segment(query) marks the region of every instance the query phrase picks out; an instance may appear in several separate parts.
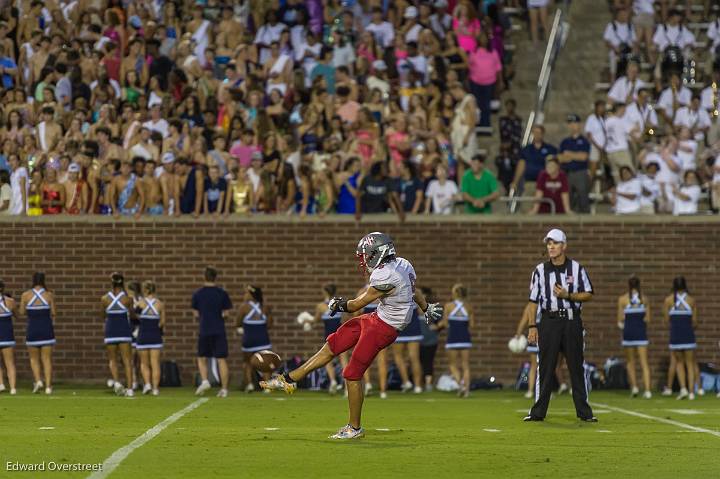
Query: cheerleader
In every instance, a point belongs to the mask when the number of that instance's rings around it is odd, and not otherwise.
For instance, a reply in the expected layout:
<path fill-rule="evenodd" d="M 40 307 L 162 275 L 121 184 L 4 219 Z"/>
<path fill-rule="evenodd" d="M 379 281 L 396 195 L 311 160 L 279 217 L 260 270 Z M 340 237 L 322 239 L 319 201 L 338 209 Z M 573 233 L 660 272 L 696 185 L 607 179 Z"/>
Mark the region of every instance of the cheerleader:
<path fill-rule="evenodd" d="M 617 312 L 618 327 L 623 331 L 622 338 L 622 346 L 624 347 L 627 364 L 627 370 L 632 392 L 632 397 L 636 397 L 639 393 L 635 368 L 635 352 L 637 352 L 643 376 L 644 398 L 649 399 L 653 396 L 650 389 L 650 373 L 647 356 L 647 347 L 649 343 L 647 336 L 646 326 L 650 321 L 650 307 L 646 296 L 641 293 L 639 278 L 633 275 L 628 279 L 628 292 L 618 297 Z"/>
<path fill-rule="evenodd" d="M 673 280 L 673 293 L 665 298 L 663 311 L 670 328 L 670 349 L 676 361 L 676 368 L 677 376 L 681 389 L 677 399 L 695 399 L 694 388 L 696 371 L 695 366 L 695 356 L 696 342 L 694 330 L 697 326 L 696 301 L 688 294 L 685 278 L 680 276 Z"/>
<path fill-rule="evenodd" d="M 12 396 L 16 394 L 16 369 L 14 359 L 14 350 L 15 342 L 12 321 L 16 305 L 15 300 L 4 294 L 5 287 L 4 282 L 0 279 L 0 349 L 7 373 L 8 380 L 10 388 L 9 392 Z M 3 379 L 2 367 L 0 369 L 0 392 L 4 392 L 6 389 Z"/>
<path fill-rule="evenodd" d="M 139 329 L 136 347 L 140 357 L 141 371 L 143 379 L 143 395 L 152 392 L 153 397 L 159 395 L 159 385 L 161 376 L 160 363 L 160 356 L 163 345 L 162 335 L 165 322 L 165 314 L 164 303 L 155 296 L 156 286 L 153 281 L 145 281 L 142 286 L 143 295 L 139 300 L 137 305 L 140 311 L 139 318 Z"/>
<path fill-rule="evenodd" d="M 141 286 L 138 281 L 132 280 L 134 281 L 128 281 L 126 286 L 127 294 L 130 298 L 132 300 L 133 308 L 135 315 L 130 317 L 130 322 L 132 334 L 131 349 L 132 371 L 133 376 L 132 381 L 132 390 L 138 390 L 138 367 L 140 363 L 139 355 L 137 349 L 137 341 L 139 333 L 140 321 L 138 317 L 141 310 L 139 303 L 143 297 Z"/>
<path fill-rule="evenodd" d="M 530 361 L 530 368 L 528 374 L 528 390 L 524 396 L 529 399 L 535 397 L 535 392 L 537 373 L 537 359 L 539 350 L 537 344 L 532 344 L 528 343 L 526 351 L 529 355 Z M 530 316 L 531 318 L 529 302 L 525 307 L 520 321 L 518 324 L 516 331 L 516 337 L 523 335 L 527 325 L 529 324 Z M 540 319 L 536 318 L 536 322 Z M 539 317 L 540 314 L 536 315 Z"/>
<path fill-rule="evenodd" d="M 423 338 L 418 311 L 417 304 L 414 304 L 411 322 L 404 330 L 400 331 L 396 340 L 392 347 L 393 357 L 400 374 L 403 383 L 401 388 L 403 393 L 412 390 L 416 394 L 423 393 L 422 382 L 422 369 L 420 361 L 420 343 Z M 412 371 L 413 380 L 411 383 L 408 373 L 405 357 L 405 352 L 407 352 Z"/>
<path fill-rule="evenodd" d="M 41 378 L 41 365 L 44 373 L 45 383 L 45 393 L 49 395 L 52 391 L 52 352 L 53 346 L 56 342 L 54 334 L 53 319 L 56 315 L 54 295 L 45 288 L 45 274 L 37 271 L 32 277 L 32 288 L 21 295 L 20 314 L 27 315 L 28 321 L 27 326 L 26 341 L 29 351 L 31 365 L 34 381 L 33 393 L 39 392 L 43 387 L 43 382 Z"/>
<path fill-rule="evenodd" d="M 242 346 L 244 365 L 244 372 L 246 385 L 245 392 L 254 392 L 253 369 L 249 361 L 255 352 L 273 349 L 269 338 L 268 329 L 272 327 L 272 318 L 270 314 L 270 309 L 263 305 L 263 294 L 261 288 L 248 285 L 243 298 L 244 302 L 239 311 L 239 318 L 241 318 L 241 324 L 237 324 L 239 334 L 242 334 Z M 269 373 L 262 373 L 265 380 L 271 379 Z"/>
<path fill-rule="evenodd" d="M 134 396 L 134 392 L 131 387 L 133 378 L 132 355 L 131 343 L 132 335 L 130 320 L 135 314 L 132 299 L 126 294 L 123 274 L 115 272 L 111 274 L 111 291 L 102 296 L 101 301 L 102 310 L 105 316 L 105 342 L 114 390 L 118 395 Z M 119 380 L 117 362 L 116 358 L 119 350 L 124 367 L 127 390 Z"/>
<path fill-rule="evenodd" d="M 472 346 L 471 339 L 471 331 L 474 327 L 474 316 L 470 305 L 466 303 L 467 290 L 462 284 L 455 284 L 452 289 L 452 296 L 453 300 L 445 305 L 442 323 L 448 332 L 446 347 L 451 374 L 460 386 L 458 397 L 469 397 L 470 375 L 469 353 Z M 461 368 L 458 368 L 458 355 L 460 359 Z"/>
<path fill-rule="evenodd" d="M 329 315 L 331 312 L 328 306 L 330 299 L 335 296 L 337 288 L 334 284 L 327 284 L 322 287 L 322 292 L 324 300 L 316 305 L 315 314 L 315 323 L 323 322 L 324 327 L 325 339 L 339 328 L 341 324 L 341 315 L 337 314 L 334 316 Z M 329 393 L 334 394 L 343 387 L 338 385 L 334 362 L 330 362 L 325 367 L 330 380 Z M 347 355 L 344 353 L 339 356 L 340 362 L 344 369 L 347 364 Z"/>

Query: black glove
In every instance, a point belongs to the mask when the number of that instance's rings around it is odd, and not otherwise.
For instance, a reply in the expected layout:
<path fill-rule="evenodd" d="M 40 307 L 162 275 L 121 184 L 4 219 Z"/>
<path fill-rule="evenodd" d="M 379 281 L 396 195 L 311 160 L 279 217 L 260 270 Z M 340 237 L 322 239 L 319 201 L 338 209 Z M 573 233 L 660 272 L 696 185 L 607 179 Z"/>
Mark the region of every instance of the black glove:
<path fill-rule="evenodd" d="M 348 306 L 348 300 L 341 297 L 333 297 L 330 301 L 328 305 L 331 312 L 330 316 L 332 317 L 338 312 L 349 312 L 347 308 Z"/>

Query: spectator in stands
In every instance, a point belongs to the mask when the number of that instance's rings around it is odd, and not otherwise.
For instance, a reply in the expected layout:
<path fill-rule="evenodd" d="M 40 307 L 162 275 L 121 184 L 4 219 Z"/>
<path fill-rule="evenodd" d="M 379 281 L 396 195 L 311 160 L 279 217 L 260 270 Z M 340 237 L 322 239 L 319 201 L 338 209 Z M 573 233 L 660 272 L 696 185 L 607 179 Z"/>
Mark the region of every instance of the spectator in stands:
<path fill-rule="evenodd" d="M 639 78 L 639 64 L 635 61 L 630 61 L 627 66 L 626 74 L 615 80 L 608 93 L 608 102 L 612 104 L 619 103 L 629 104 L 635 101 L 638 91 L 642 88 L 650 86 Z"/>
<path fill-rule="evenodd" d="M 492 204 L 500 195 L 496 178 L 485 166 L 485 157 L 480 154 L 476 154 L 472 159 L 469 170 L 463 175 L 461 187 L 462 197 L 465 202 L 465 211 L 472 214 L 483 213 L 488 214 L 492 212 Z"/>
<path fill-rule="evenodd" d="M 689 105 L 681 107 L 677 112 L 672 124 L 678 132 L 682 126 L 689 129 L 693 137 L 699 142 L 704 143 L 705 136 L 712 123 L 706 110 L 700 108 L 700 96 L 694 95 L 691 100 Z"/>
<path fill-rule="evenodd" d="M 657 180 L 657 174 L 660 168 L 658 163 L 653 161 L 645 165 L 645 172 L 638 175 L 642 189 L 640 200 L 640 212 L 644 214 L 655 214 L 656 210 L 656 204 L 657 200 L 660 195 L 660 186 Z"/>
<path fill-rule="evenodd" d="M 545 168 L 539 173 L 536 184 L 535 197 L 537 200 L 543 199 L 550 200 L 554 206 L 553 209 L 546 201 L 540 202 L 535 202 L 529 214 L 548 213 L 554 212 L 557 214 L 572 213 L 569 198 L 569 188 L 568 179 L 566 173 L 560 169 L 560 164 L 556 156 L 550 156 L 546 161 Z"/>
<path fill-rule="evenodd" d="M 673 185 L 672 189 L 674 202 L 673 203 L 673 215 L 686 215 L 697 214 L 698 210 L 698 203 L 701 193 L 698 176 L 694 170 L 686 170 L 683 176 L 683 183 L 679 186 Z"/>
<path fill-rule="evenodd" d="M 627 106 L 624 118 L 628 123 L 632 125 L 632 129 L 636 131 L 635 141 L 640 143 L 655 134 L 659 124 L 655 109 L 649 103 L 650 92 L 647 88 L 643 88 L 638 91 L 637 100 Z"/>
<path fill-rule="evenodd" d="M 502 88 L 502 65 L 498 52 L 494 50 L 490 47 L 488 37 L 485 32 L 480 32 L 477 37 L 477 46 L 475 50 L 470 53 L 468 58 L 470 90 L 475 97 L 477 106 L 480 111 L 479 127 L 490 127 L 490 104 L 496 89 L 496 83 Z"/>
<path fill-rule="evenodd" d="M 415 165 L 408 160 L 405 160 L 400 167 L 400 176 L 397 181 L 396 190 L 399 194 L 399 198 L 405 212 L 412 214 L 417 214 L 422 212 L 424 193 L 424 189 L 422 181 L 418 177 Z"/>
<path fill-rule="evenodd" d="M 652 41 L 655 25 L 655 0 L 633 0 L 632 4 L 633 12 L 633 24 L 636 30 L 636 34 L 639 44 L 644 45 L 646 52 L 646 56 L 653 65 L 655 61 L 654 51 L 652 47 Z"/>
<path fill-rule="evenodd" d="M 389 209 L 395 212 L 402 221 L 404 221 L 405 215 L 403 206 L 393 186 L 392 182 L 387 176 L 385 172 L 385 165 L 379 162 L 372 165 L 369 176 L 362 179 L 356 198 L 356 207 L 355 216 L 359 219 L 363 213 L 386 213 Z"/>
<path fill-rule="evenodd" d="M 499 118 L 500 138 L 501 145 L 506 144 L 509 152 L 517 159 L 520 153 L 522 138 L 522 119 L 516 113 L 517 102 L 511 98 L 505 101 L 505 115 Z"/>
<path fill-rule="evenodd" d="M 12 191 L 9 213 L 12 215 L 18 215 L 25 216 L 27 213 L 27 208 L 29 185 L 29 179 L 27 170 L 22 164 L 20 158 L 17 154 L 11 154 L 8 158 L 8 163 L 11 169 L 10 183 Z"/>
<path fill-rule="evenodd" d="M 590 149 L 590 142 L 581 134 L 582 126 L 580 117 L 575 114 L 570 114 L 567 119 L 570 136 L 563 139 L 560 145 L 558 159 L 562 169 L 567 175 L 567 179 L 569 186 L 570 208 L 577 213 L 590 213 L 589 194 L 591 185 L 588 170 L 588 164 Z"/>
<path fill-rule="evenodd" d="M 606 153 L 607 139 L 606 135 L 607 131 L 606 126 L 606 104 L 604 100 L 597 100 L 594 105 L 594 112 L 588 116 L 585 123 L 584 132 L 588 139 L 591 145 L 591 149 L 589 157 L 589 167 L 591 179 L 594 179 L 598 170 L 598 166 L 605 157 Z"/>
<path fill-rule="evenodd" d="M 720 118 L 720 59 L 716 59 L 712 67 L 712 74 L 711 83 L 701 91 L 701 108 L 707 112 L 711 122 L 710 127 L 706 135 L 706 140 L 708 145 L 713 145 L 720 140 L 720 123 L 717 118 Z"/>
<path fill-rule="evenodd" d="M 12 197 L 12 188 L 10 182 L 10 175 L 8 171 L 3 169 L 4 170 L 0 170 L 0 216 L 4 216 L 9 215 L 10 211 L 10 205 Z"/>
<path fill-rule="evenodd" d="M 425 195 L 425 213 L 428 214 L 432 213 L 437 214 L 451 214 L 455 203 L 458 199 L 458 189 L 456 183 L 452 180 L 448 178 L 448 169 L 443 163 L 437 166 L 434 179 L 429 182 Z"/>
<path fill-rule="evenodd" d="M 469 54 L 475 50 L 476 46 L 476 38 L 481 29 L 481 24 L 477 17 L 477 13 L 473 5 L 469 2 L 459 2 L 453 12 L 452 28 L 457 38 L 458 45 Z"/>
<path fill-rule="evenodd" d="M 516 169 L 514 179 L 510 186 L 515 190 L 518 195 L 534 196 L 535 186 L 539 173 L 545 168 L 545 161 L 548 156 L 553 156 L 557 154 L 557 148 L 551 144 L 545 143 L 544 138 L 545 128 L 541 125 L 534 125 L 532 129 L 533 140 L 521 150 L 521 156 Z"/>
<path fill-rule="evenodd" d="M 459 163 L 462 162 L 469 163 L 478 151 L 477 140 L 475 132 L 475 127 L 478 114 L 476 102 L 474 96 L 466 92 L 458 81 L 450 85 L 450 91 L 456 103 L 451 123 L 451 134 L 452 150 Z"/>
<path fill-rule="evenodd" d="M 677 140 L 673 137 L 667 137 L 662 139 L 660 145 L 650 145 L 639 154 L 639 162 L 648 170 L 651 164 L 655 163 L 658 167 L 658 171 L 654 178 L 659 187 L 659 191 L 656 201 L 656 211 L 663 213 L 672 212 L 672 192 L 673 186 L 678 184 L 678 176 L 681 171 L 681 165 L 677 155 Z"/>
<path fill-rule="evenodd" d="M 535 47 L 539 42 L 540 36 L 539 29 L 542 27 L 545 38 L 549 37 L 550 33 L 550 22 L 548 14 L 548 6 L 551 0 L 528 0 L 527 3 L 528 11 L 530 22 L 530 31 L 532 40 Z"/>
<path fill-rule="evenodd" d="M 632 169 L 627 166 L 620 167 L 620 178 L 612 192 L 612 201 L 614 208 L 616 214 L 634 214 L 639 212 L 641 208 L 642 188 L 641 181 L 635 175 Z"/>
<path fill-rule="evenodd" d="M 622 7 L 616 10 L 614 18 L 606 27 L 603 36 L 608 52 L 610 76 L 613 81 L 619 76 L 624 75 L 630 57 L 638 50 L 637 37 L 635 29 L 630 22 L 630 12 L 628 8 Z"/>
<path fill-rule="evenodd" d="M 682 61 L 683 58 L 692 58 L 692 53 L 691 48 L 695 42 L 695 35 L 683 24 L 684 16 L 683 12 L 680 8 L 675 8 L 670 11 L 667 22 L 662 24 L 658 25 L 653 37 L 653 42 L 655 54 L 659 55 L 666 67 L 677 68 L 675 61 Z M 681 63 L 678 67 L 682 68 Z"/>
<path fill-rule="evenodd" d="M 634 171 L 634 167 L 630 147 L 631 136 L 638 130 L 625 118 L 625 113 L 626 107 L 624 103 L 615 103 L 612 114 L 608 119 L 606 123 L 606 139 L 607 137 L 606 149 L 609 166 L 610 164 L 613 179 L 617 183 L 620 178 L 620 168 L 625 166 Z"/>
<path fill-rule="evenodd" d="M 690 104 L 692 97 L 692 92 L 682 84 L 679 73 L 673 72 L 670 76 L 670 85 L 665 89 L 662 92 L 657 103 L 657 108 L 660 112 L 666 125 L 673 125 L 675 117 L 679 109 Z"/>
<path fill-rule="evenodd" d="M 677 155 L 680 165 L 681 171 L 696 170 L 697 166 L 697 162 L 698 142 L 693 137 L 691 131 L 688 127 L 683 126 L 679 128 L 677 139 Z"/>

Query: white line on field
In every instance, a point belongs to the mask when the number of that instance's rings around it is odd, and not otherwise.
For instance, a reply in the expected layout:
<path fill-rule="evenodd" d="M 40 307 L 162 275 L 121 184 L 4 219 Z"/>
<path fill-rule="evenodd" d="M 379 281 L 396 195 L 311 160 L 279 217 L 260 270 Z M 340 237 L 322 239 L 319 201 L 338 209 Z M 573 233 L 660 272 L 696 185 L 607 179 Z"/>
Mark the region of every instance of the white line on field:
<path fill-rule="evenodd" d="M 125 459 L 135 450 L 141 447 L 158 435 L 169 426 L 193 410 L 210 400 L 206 398 L 200 398 L 179 411 L 176 412 L 148 430 L 140 436 L 127 445 L 117 450 L 103 462 L 101 470 L 89 475 L 87 479 L 103 479 L 110 475 L 120 464 Z"/>
<path fill-rule="evenodd" d="M 377 428 L 376 431 L 387 432 L 391 431 L 390 430 L 389 428 Z"/>
<path fill-rule="evenodd" d="M 486 428 L 482 431 L 494 433 L 499 432 L 501 432 L 502 431 L 498 429 Z"/>
<path fill-rule="evenodd" d="M 269 431 L 276 431 L 280 429 L 276 427 L 275 427 L 265 427 L 264 430 Z"/>
<path fill-rule="evenodd" d="M 688 424 L 673 420 L 655 416 L 653 416 L 638 412 L 624 409 L 604 404 L 592 402 L 594 405 L 625 414 L 645 419 L 659 422 L 675 426 L 697 432 L 703 432 L 720 438 L 720 432 L 694 426 Z"/>
<path fill-rule="evenodd" d="M 54 430 L 55 428 L 56 427 L 45 426 L 43 427 L 39 427 L 39 430 Z"/>

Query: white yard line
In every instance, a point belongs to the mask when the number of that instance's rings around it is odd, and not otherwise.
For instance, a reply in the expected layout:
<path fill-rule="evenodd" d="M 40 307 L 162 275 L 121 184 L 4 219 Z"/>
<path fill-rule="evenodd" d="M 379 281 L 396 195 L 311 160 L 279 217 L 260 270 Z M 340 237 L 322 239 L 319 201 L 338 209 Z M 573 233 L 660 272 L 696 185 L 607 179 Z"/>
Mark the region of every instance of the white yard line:
<path fill-rule="evenodd" d="M 660 417 L 649 415 L 642 413 L 595 402 L 592 402 L 593 405 L 597 406 L 628 415 L 659 422 L 690 430 L 690 431 L 706 433 L 720 438 L 720 432 L 687 424 L 677 421 Z"/>
<path fill-rule="evenodd" d="M 193 410 L 210 400 L 206 398 L 200 398 L 179 411 L 176 412 L 148 430 L 130 443 L 117 450 L 104 461 L 101 470 L 89 475 L 87 479 L 103 479 L 110 475 L 120 464 L 124 460 L 135 450 L 141 447 L 158 435 L 165 429 L 172 424 Z"/>

